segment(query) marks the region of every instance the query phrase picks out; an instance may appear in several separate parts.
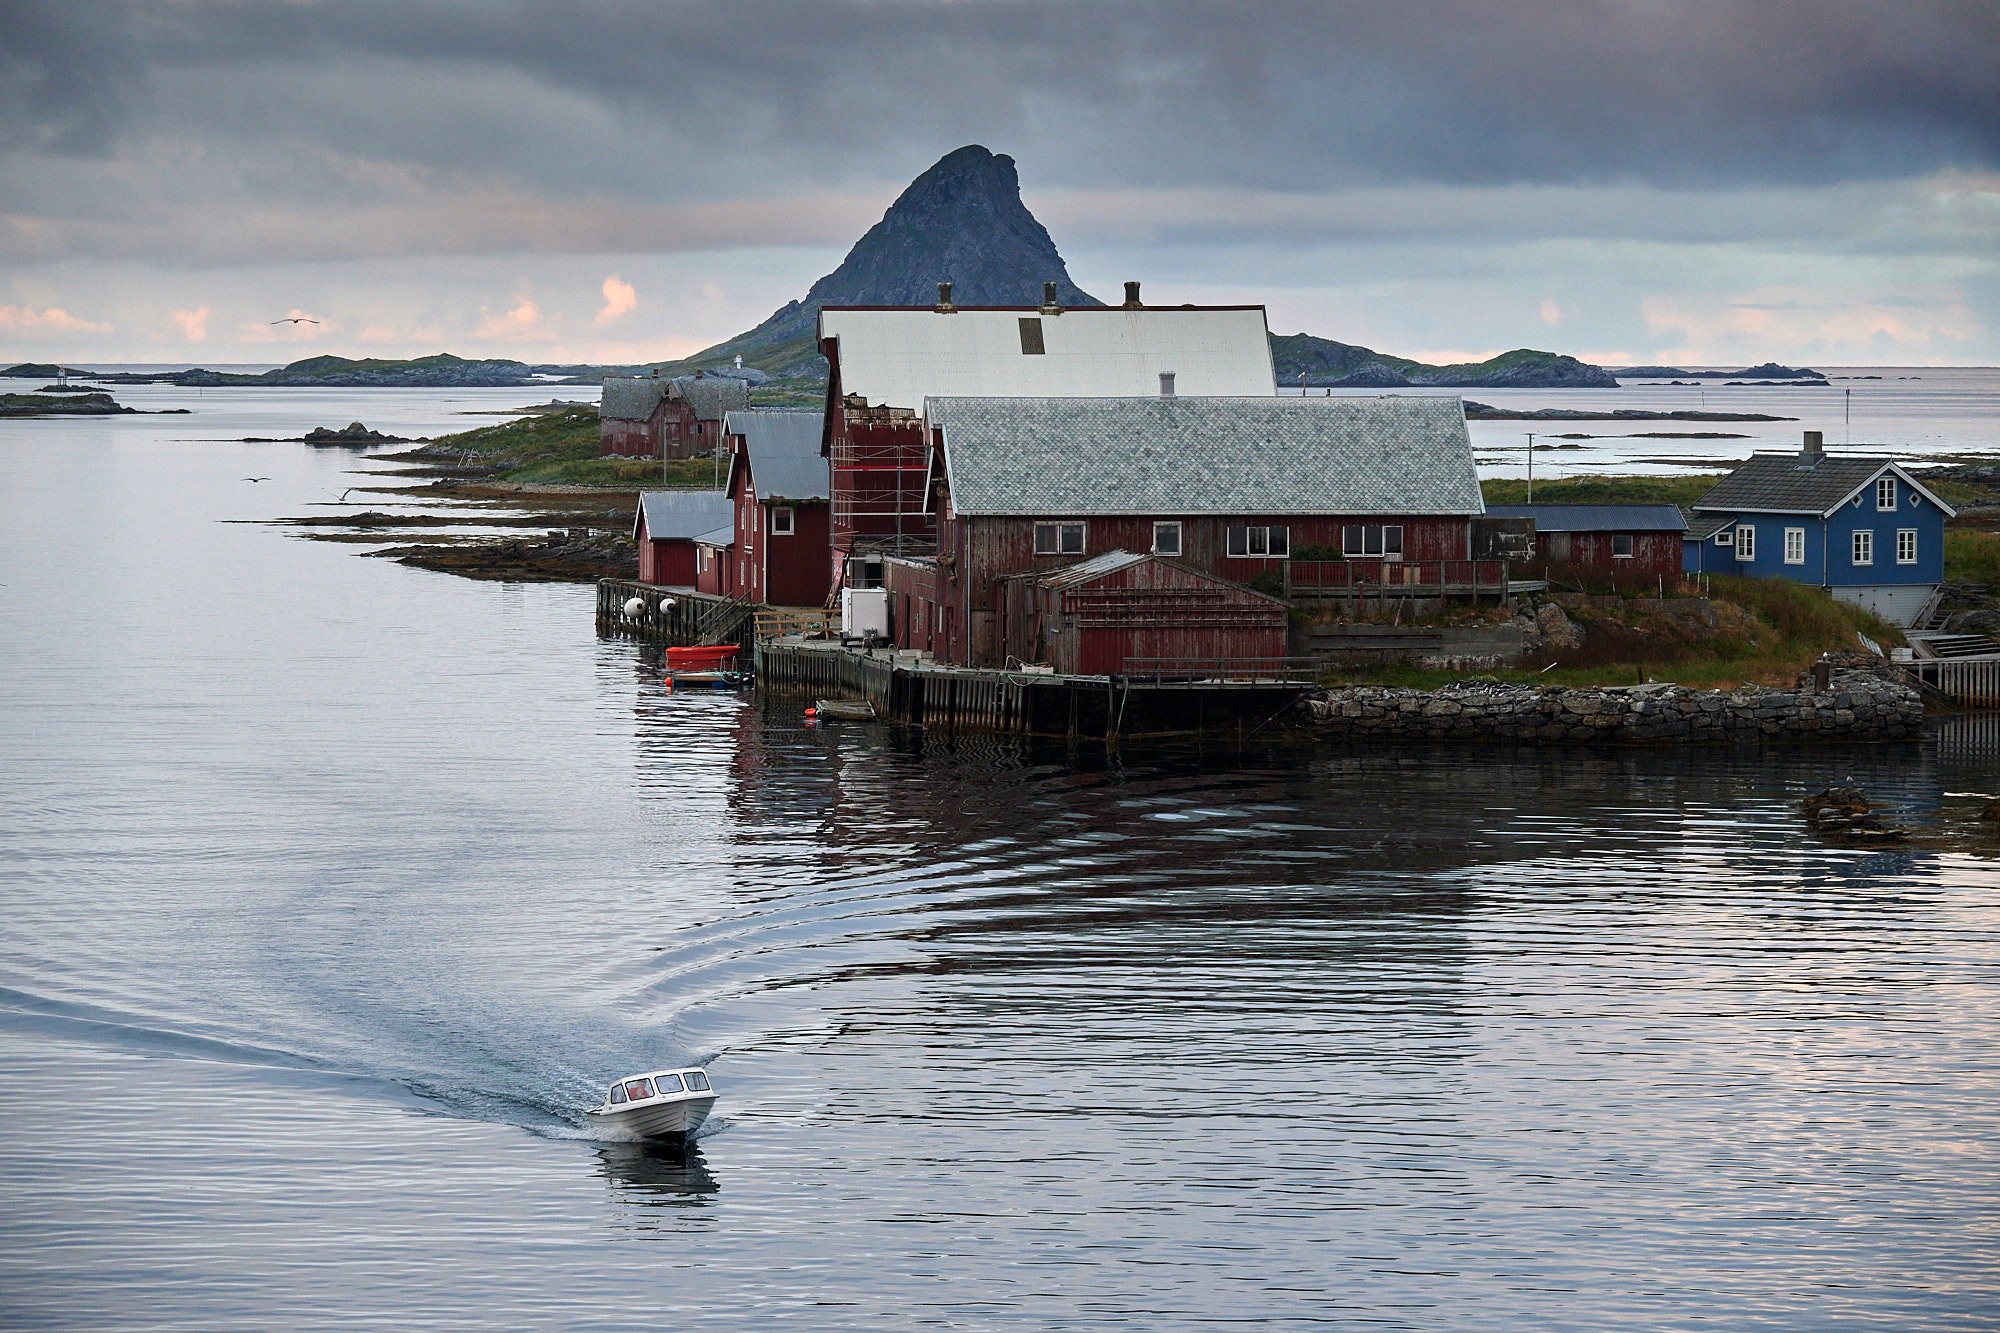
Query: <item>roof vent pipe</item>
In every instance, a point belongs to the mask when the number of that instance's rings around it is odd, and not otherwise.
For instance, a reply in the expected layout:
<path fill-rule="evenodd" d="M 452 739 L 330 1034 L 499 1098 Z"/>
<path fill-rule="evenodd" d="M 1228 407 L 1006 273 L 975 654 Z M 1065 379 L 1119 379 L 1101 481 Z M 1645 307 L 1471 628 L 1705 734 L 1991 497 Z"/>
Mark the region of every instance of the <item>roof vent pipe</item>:
<path fill-rule="evenodd" d="M 1057 296 L 1057 282 L 1049 281 L 1043 284 L 1043 297 L 1041 309 L 1043 313 L 1053 315 L 1060 314 L 1062 309 Z"/>
<path fill-rule="evenodd" d="M 1176 376 L 1175 372 L 1159 372 L 1159 392 L 1161 397 L 1173 397 L 1177 394 L 1175 384 Z"/>
<path fill-rule="evenodd" d="M 955 308 L 952 301 L 952 291 L 953 285 L 950 281 L 937 282 L 937 300 L 936 311 L 940 313 L 955 313 Z"/>
<path fill-rule="evenodd" d="M 1125 292 L 1124 309 L 1138 309 L 1143 307 L 1140 298 L 1140 288 L 1141 284 L 1137 281 L 1125 281 L 1124 286 Z"/>
<path fill-rule="evenodd" d="M 1823 432 L 1815 430 L 1803 431 L 1803 445 L 1801 453 L 1801 460 L 1808 464 L 1818 463 L 1823 455 Z"/>

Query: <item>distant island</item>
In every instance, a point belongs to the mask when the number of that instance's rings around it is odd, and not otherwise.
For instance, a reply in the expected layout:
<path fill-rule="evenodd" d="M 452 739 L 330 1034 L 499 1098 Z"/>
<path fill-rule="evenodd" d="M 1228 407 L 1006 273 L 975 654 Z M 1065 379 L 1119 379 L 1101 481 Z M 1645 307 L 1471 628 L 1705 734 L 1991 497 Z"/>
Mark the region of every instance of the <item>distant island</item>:
<path fill-rule="evenodd" d="M 1349 388 L 1455 387 L 1464 388 L 1618 388 L 1618 380 L 1604 369 L 1561 354 L 1525 349 L 1509 352 L 1482 362 L 1438 366 L 1376 352 L 1371 349 L 1301 334 L 1270 337 L 1277 381 L 1280 387 Z"/>
<path fill-rule="evenodd" d="M 1827 378 L 1823 373 L 1807 368 L 1792 368 L 1773 362 L 1769 362 L 1736 371 L 1706 370 L 1689 370 L 1667 366 L 1613 367 L 1608 372 L 1618 380 L 1679 378 L 1736 380 L 1749 379 L 1777 382 L 1825 383 Z"/>
<path fill-rule="evenodd" d="M 92 392 L 76 393 L 65 390 L 62 394 L 37 393 L 29 394 L 0 394 L 0 417 L 89 416 L 136 414 L 137 410 L 119 405 L 108 392 Z"/>
<path fill-rule="evenodd" d="M 1466 420 L 1580 422 L 1607 421 L 1782 422 L 1799 418 L 1755 413 L 1739 413 L 1701 410 L 1589 409 L 1544 408 L 1531 410 L 1504 409 L 1467 399 L 1464 404 Z"/>

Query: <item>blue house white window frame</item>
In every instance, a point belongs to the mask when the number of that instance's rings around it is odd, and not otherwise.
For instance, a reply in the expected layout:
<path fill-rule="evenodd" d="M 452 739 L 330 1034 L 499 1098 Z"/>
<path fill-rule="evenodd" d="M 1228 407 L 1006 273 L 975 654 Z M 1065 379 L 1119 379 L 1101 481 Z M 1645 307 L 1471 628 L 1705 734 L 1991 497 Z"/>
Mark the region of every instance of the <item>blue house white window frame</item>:
<path fill-rule="evenodd" d="M 1738 525 L 1735 530 L 1735 558 L 1740 562 L 1754 561 L 1756 553 L 1755 528 L 1749 525 Z"/>
<path fill-rule="evenodd" d="M 1882 477 L 1875 482 L 1876 500 L 1876 508 L 1878 512 L 1894 512 L 1897 507 L 1897 486 L 1895 477 Z"/>
<path fill-rule="evenodd" d="M 1856 567 L 1872 566 L 1874 562 L 1873 542 L 1874 534 L 1871 530 L 1856 530 L 1852 535 L 1851 562 Z"/>
<path fill-rule="evenodd" d="M 1896 564 L 1901 565 L 1913 565 L 1918 563 L 1918 529 L 1898 529 L 1896 536 Z"/>
<path fill-rule="evenodd" d="M 1806 530 L 1802 527 L 1785 527 L 1784 532 L 1784 545 L 1783 562 L 1788 565 L 1804 565 L 1806 557 Z"/>

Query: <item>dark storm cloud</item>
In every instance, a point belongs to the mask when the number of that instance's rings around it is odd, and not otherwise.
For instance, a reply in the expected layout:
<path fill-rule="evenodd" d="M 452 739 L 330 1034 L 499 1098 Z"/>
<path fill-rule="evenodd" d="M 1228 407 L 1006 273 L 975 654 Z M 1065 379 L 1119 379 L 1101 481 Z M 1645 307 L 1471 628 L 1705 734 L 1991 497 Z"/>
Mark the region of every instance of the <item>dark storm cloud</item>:
<path fill-rule="evenodd" d="M 1510 3 L 1146 4 L 1087 7 L 1056 0 L 937 4 L 820 0 L 718 5 L 361 2 L 357 3 L 149 3 L 117 8 L 14 4 L 0 58 L 0 108 L 12 146 L 90 155 L 165 132 L 264 140 L 452 172 L 491 169 L 554 185 L 626 173 L 621 189 L 680 197 L 741 193 L 743 179 L 904 175 L 955 144 L 975 139 L 1016 154 L 1044 185 L 1238 183 L 1303 190 L 1360 181 L 1462 183 L 1643 181 L 1657 184 L 1822 183 L 2000 163 L 2000 7 L 1989 0 L 1700 0 L 1514 0 Z"/>

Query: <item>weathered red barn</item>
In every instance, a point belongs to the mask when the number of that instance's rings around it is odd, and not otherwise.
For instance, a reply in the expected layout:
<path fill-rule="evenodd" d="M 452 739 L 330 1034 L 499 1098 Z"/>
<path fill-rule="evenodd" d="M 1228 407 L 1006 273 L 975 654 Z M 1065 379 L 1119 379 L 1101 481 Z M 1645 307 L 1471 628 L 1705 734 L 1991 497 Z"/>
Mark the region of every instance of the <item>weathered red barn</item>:
<path fill-rule="evenodd" d="M 1005 588 L 1009 576 L 1041 572 L 1115 550 L 1153 555 L 1238 585 L 1282 589 L 1287 561 L 1308 558 L 1436 586 L 1449 565 L 1470 562 L 1471 524 L 1484 510 L 1461 402 L 1455 397 L 1223 398 L 1156 397 L 1151 399 L 931 398 L 924 416 L 937 435 L 930 476 L 933 510 L 939 517 L 933 650 L 943 661 L 979 665 L 1000 662 L 1021 633 Z M 1186 656 L 1203 655 L 1191 639 Z"/>
<path fill-rule="evenodd" d="M 1675 581 L 1681 576 L 1686 521 L 1675 505 L 1558 504 L 1489 505 L 1488 518 L 1530 520 L 1534 524 L 1530 568 L 1568 570 L 1604 578 L 1650 583 L 1660 579 Z"/>
<path fill-rule="evenodd" d="M 678 587 L 697 587 L 698 567 L 696 541 L 700 536 L 730 524 L 732 504 L 726 493 L 710 491 L 643 491 L 636 509 L 633 534 L 639 557 L 639 582 Z"/>
<path fill-rule="evenodd" d="M 1019 662 L 1048 664 L 1061 674 L 1116 675 L 1151 666 L 1171 671 L 1179 667 L 1200 671 L 1203 664 L 1283 659 L 1287 650 L 1288 608 L 1283 601 L 1155 556 L 1113 551 L 1065 567 L 1004 577 L 1008 658 Z"/>
<path fill-rule="evenodd" d="M 731 376 L 700 374 L 669 379 L 656 376 L 606 378 L 600 404 L 600 455 L 669 458 L 703 456 L 723 446 L 723 422 L 728 412 L 748 407 L 748 384 Z"/>
<path fill-rule="evenodd" d="M 1274 395 L 1275 389 L 1263 306 L 1148 308 L 1139 303 L 1138 283 L 1127 283 L 1124 306 L 1064 307 L 1056 303 L 1052 283 L 1040 307 L 955 306 L 943 282 L 934 307 L 826 307 L 819 315 L 817 340 L 829 364 L 824 450 L 831 466 L 833 555 L 836 581 L 844 581 L 850 555 L 929 553 L 937 534 L 924 483 L 932 437 L 919 416 L 926 397 L 946 395 L 1152 396 L 1168 390 L 1191 395 Z"/>
<path fill-rule="evenodd" d="M 778 606 L 822 607 L 831 585 L 829 475 L 826 459 L 819 453 L 824 420 L 818 412 L 740 411 L 728 413 L 724 428 L 733 445 L 728 486 L 733 512 L 731 595 Z"/>
<path fill-rule="evenodd" d="M 732 523 L 696 538 L 696 571 L 695 588 L 710 595 L 732 597 L 736 595 L 736 569 L 733 552 L 735 528 Z"/>

